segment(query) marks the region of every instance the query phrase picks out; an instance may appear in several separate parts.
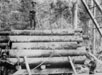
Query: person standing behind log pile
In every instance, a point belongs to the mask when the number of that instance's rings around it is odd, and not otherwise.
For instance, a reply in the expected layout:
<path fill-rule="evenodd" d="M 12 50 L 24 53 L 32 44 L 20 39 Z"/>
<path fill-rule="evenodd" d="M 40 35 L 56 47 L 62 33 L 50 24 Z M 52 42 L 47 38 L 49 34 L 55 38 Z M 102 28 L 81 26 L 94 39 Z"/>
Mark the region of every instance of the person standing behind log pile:
<path fill-rule="evenodd" d="M 31 8 L 29 12 L 30 24 L 31 29 L 35 29 L 36 27 L 36 9 L 35 11 L 36 2 L 31 2 Z"/>

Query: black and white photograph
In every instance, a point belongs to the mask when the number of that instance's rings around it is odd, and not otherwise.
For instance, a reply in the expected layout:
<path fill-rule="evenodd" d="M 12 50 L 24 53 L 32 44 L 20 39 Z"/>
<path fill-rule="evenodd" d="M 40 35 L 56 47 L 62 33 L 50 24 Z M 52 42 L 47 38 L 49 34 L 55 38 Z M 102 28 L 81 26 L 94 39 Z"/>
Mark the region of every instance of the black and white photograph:
<path fill-rule="evenodd" d="M 102 75 L 102 0 L 0 0 L 0 75 Z"/>

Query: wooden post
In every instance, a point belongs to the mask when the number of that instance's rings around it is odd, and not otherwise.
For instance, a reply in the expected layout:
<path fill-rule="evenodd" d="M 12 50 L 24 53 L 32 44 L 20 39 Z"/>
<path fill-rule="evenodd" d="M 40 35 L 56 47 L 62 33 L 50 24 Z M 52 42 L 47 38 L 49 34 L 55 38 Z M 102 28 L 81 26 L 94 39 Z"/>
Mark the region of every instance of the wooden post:
<path fill-rule="evenodd" d="M 95 52 L 96 48 L 95 41 L 96 41 L 95 30 L 96 32 L 95 26 L 91 25 L 93 24 L 91 20 L 90 23 L 92 29 L 92 33 L 90 34 L 92 34 L 91 38 L 92 38 L 91 44 L 92 46 L 92 50 L 89 52 L 92 52 L 95 56 L 96 50 Z M 90 9 L 94 17 L 95 17 L 96 13 L 96 7 L 94 6 L 94 2 L 95 1 L 91 0 L 91 8 L 93 9 Z"/>
<path fill-rule="evenodd" d="M 25 56 L 24 55 L 25 64 L 29 75 L 31 75 L 30 67 L 29 66 L 27 61 L 27 57 Z"/>
<path fill-rule="evenodd" d="M 77 73 L 74 65 L 70 56 L 68 57 L 71 65 L 75 74 L 76 75 L 77 75 Z"/>
<path fill-rule="evenodd" d="M 93 53 L 95 56 L 96 52 L 96 43 L 95 45 L 96 41 L 95 43 L 96 39 L 96 30 L 94 25 L 93 32 L 93 37 L 94 35 L 93 42 Z M 95 18 L 96 16 L 96 7 L 93 8 L 93 14 Z M 92 1 L 93 5 L 91 6 L 94 6 L 94 4 L 93 0 Z"/>
<path fill-rule="evenodd" d="M 73 21 L 72 22 L 74 23 L 72 23 L 74 27 L 74 29 L 77 29 L 78 28 L 77 23 L 78 19 L 77 21 L 77 14 L 78 4 L 78 0 L 74 0 L 76 1 L 73 3 L 73 13 L 72 11 L 73 15 Z"/>

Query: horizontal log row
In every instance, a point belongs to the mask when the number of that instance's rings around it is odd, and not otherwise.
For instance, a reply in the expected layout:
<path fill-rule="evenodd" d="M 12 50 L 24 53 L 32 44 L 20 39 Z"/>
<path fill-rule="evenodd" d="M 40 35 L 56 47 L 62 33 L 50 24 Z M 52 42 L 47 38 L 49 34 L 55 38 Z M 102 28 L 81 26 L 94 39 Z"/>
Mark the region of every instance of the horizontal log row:
<path fill-rule="evenodd" d="M 69 63 L 69 61 L 68 57 L 42 57 L 38 58 L 27 58 L 27 60 L 30 66 L 31 65 L 34 64 L 32 65 L 37 65 L 43 62 L 45 63 L 43 64 L 64 64 Z M 72 57 L 72 61 L 73 60 L 75 64 L 79 64 L 84 63 L 84 62 L 86 58 L 86 56 L 74 56 L 76 57 Z M 13 63 L 17 63 L 18 61 L 18 59 L 16 58 L 8 58 L 9 61 Z M 24 58 L 19 58 L 19 62 L 23 64 L 24 64 L 25 60 L 24 62 Z"/>
<path fill-rule="evenodd" d="M 18 30 L 4 31 L 0 31 L 0 35 L 37 35 L 35 34 L 40 35 L 40 34 L 43 35 L 41 34 L 45 35 L 44 34 L 46 35 L 51 34 L 49 35 L 53 34 L 57 35 L 64 34 L 70 34 L 68 35 L 73 34 L 76 32 L 81 32 L 83 30 L 81 29 L 76 30 L 70 29 L 54 29 L 52 30 Z"/>
<path fill-rule="evenodd" d="M 60 42 L 67 41 L 65 42 L 70 41 L 82 41 L 83 40 L 82 37 L 78 36 L 50 36 L 46 35 L 48 36 L 9 36 L 10 40 L 14 42 L 36 42 L 34 41 L 42 42 L 40 41 L 45 42 L 43 41 L 47 42 L 46 41 L 52 42 L 50 41 L 54 41 L 57 42 L 55 41 Z"/>
<path fill-rule="evenodd" d="M 13 43 L 12 45 L 12 49 L 75 49 L 82 46 L 82 44 L 78 44 L 75 42 L 32 42 L 30 43 Z"/>
<path fill-rule="evenodd" d="M 31 74 L 36 75 L 44 75 L 47 74 L 45 75 L 52 74 L 58 74 L 69 73 L 73 73 L 73 70 L 65 68 L 52 68 L 50 69 L 38 70 L 37 69 L 33 70 L 31 70 Z M 14 75 L 20 75 L 24 74 L 24 75 L 28 74 L 27 70 L 25 69 L 21 69 L 23 70 L 20 70 L 14 73 Z"/>
<path fill-rule="evenodd" d="M 73 50 L 69 49 L 71 50 L 21 50 L 23 49 L 19 50 L 18 49 L 16 50 L 12 50 L 14 49 L 9 50 L 9 53 L 11 57 L 25 57 L 23 56 L 32 57 L 47 57 L 51 55 L 56 56 L 63 56 L 61 57 L 66 56 L 81 56 L 86 55 L 86 51 L 83 47 L 83 49 Z"/>

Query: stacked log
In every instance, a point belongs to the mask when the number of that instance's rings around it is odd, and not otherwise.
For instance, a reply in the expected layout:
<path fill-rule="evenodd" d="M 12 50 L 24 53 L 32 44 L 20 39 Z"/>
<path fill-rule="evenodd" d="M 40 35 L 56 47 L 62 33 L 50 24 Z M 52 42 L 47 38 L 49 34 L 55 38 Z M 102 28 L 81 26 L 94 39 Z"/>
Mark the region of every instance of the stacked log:
<path fill-rule="evenodd" d="M 32 36 L 28 35 L 30 36 L 24 35 L 26 36 L 9 36 L 10 39 L 14 42 L 75 42 L 79 41 L 79 42 L 83 40 L 82 37 L 78 36 L 74 36 L 62 35 L 40 35 Z"/>
<path fill-rule="evenodd" d="M 30 66 L 31 65 L 38 65 L 43 62 L 45 62 L 42 64 L 56 64 L 54 65 L 58 64 L 60 65 L 61 64 L 68 64 L 69 62 L 69 61 L 68 57 L 42 57 L 38 58 L 39 57 L 35 58 L 27 58 L 27 60 Z M 75 64 L 83 64 L 86 58 L 85 56 L 79 56 L 75 57 L 72 57 L 72 61 L 73 60 Z M 16 63 L 18 62 L 18 59 L 16 58 L 8 58 L 8 60 L 15 64 Z M 19 58 L 19 62 L 23 64 L 24 64 L 25 60 L 24 62 L 24 58 Z"/>
<path fill-rule="evenodd" d="M 20 49 L 14 49 L 16 50 L 13 49 L 9 50 L 10 57 L 25 57 L 23 56 L 32 57 L 49 57 L 51 55 L 55 56 L 53 57 L 58 56 L 56 57 L 61 56 L 61 57 L 66 56 L 81 56 L 86 55 L 87 52 L 86 51 L 84 47 L 81 49 L 77 49 L 73 50 L 75 49 L 71 50 L 73 49 L 67 50 L 63 50 L 65 49 L 59 50 L 42 50 L 36 49 L 32 50 L 34 49 L 30 50 Z"/>
<path fill-rule="evenodd" d="M 82 44 L 78 44 L 75 42 L 29 42 L 31 43 L 27 42 L 29 43 L 23 42 L 25 43 L 13 43 L 12 45 L 12 49 L 75 49 L 82 46 Z"/>
<path fill-rule="evenodd" d="M 66 35 L 64 34 L 71 35 L 75 35 L 73 34 L 82 32 L 82 29 L 72 30 L 74 29 L 60 29 L 62 30 L 58 29 L 54 29 L 50 30 L 18 30 L 4 31 L 0 31 L 0 35 L 43 35 L 41 34 L 46 35 L 53 35 L 51 34 L 56 35 Z"/>
<path fill-rule="evenodd" d="M 8 35 L 9 38 L 12 43 L 12 47 L 9 51 L 10 58 L 9 56 L 8 61 L 13 62 L 11 63 L 16 64 L 18 61 L 18 56 L 19 58 L 19 63 L 23 65 L 24 65 L 25 61 L 24 60 L 25 55 L 27 58 L 27 60 L 30 66 L 34 65 L 36 66 L 42 63 L 46 65 L 51 64 L 49 65 L 53 65 L 57 67 L 59 67 L 55 65 L 57 65 L 61 66 L 63 63 L 63 65 L 71 63 L 70 62 L 70 61 L 68 57 L 69 56 L 71 56 L 74 63 L 76 64 L 80 64 L 84 63 L 85 59 L 86 59 L 85 54 L 86 56 L 86 52 L 85 47 L 82 47 L 82 43 L 83 39 L 81 36 L 77 35 L 76 34 L 76 33 L 80 33 L 80 31 L 68 30 L 32 30 L 34 31 L 30 30 L 13 30 L 11 31 L 3 33 L 7 35 Z M 3 35 L 1 31 L 0 33 L 2 35 Z M 79 42 L 81 43 L 78 43 Z"/>

